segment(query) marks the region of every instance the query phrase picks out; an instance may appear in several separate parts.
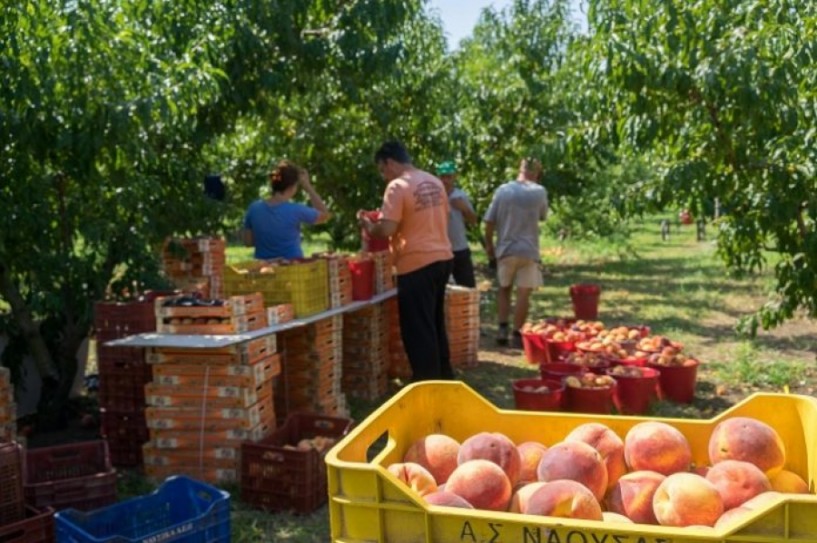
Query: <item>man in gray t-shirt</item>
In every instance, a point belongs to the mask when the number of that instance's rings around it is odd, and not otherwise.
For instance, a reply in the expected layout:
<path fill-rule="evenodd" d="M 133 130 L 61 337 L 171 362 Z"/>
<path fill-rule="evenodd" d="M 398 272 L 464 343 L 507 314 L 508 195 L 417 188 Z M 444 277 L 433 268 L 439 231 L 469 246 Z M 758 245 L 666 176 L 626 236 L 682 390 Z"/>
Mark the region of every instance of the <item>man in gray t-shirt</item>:
<path fill-rule="evenodd" d="M 478 223 L 478 218 L 466 193 L 455 186 L 457 171 L 456 164 L 450 160 L 439 164 L 436 170 L 437 176 L 443 183 L 447 191 L 449 200 L 449 211 L 448 234 L 454 256 L 452 275 L 456 284 L 472 288 L 476 287 L 475 275 L 469 246 L 467 238 L 467 226 Z"/>
<path fill-rule="evenodd" d="M 499 286 L 497 305 L 499 328 L 497 341 L 501 346 L 509 343 L 509 321 L 512 289 L 515 282 L 517 288 L 513 327 L 515 346 L 521 346 L 520 330 L 527 318 L 531 291 L 543 284 L 540 267 L 539 222 L 546 218 L 548 210 L 547 192 L 538 182 L 542 169 L 539 160 L 526 158 L 521 163 L 517 179 L 504 184 L 497 189 L 485 217 L 485 244 L 489 259 L 497 262 L 497 275 Z M 494 246 L 494 232 L 497 236 L 497 242 Z"/>

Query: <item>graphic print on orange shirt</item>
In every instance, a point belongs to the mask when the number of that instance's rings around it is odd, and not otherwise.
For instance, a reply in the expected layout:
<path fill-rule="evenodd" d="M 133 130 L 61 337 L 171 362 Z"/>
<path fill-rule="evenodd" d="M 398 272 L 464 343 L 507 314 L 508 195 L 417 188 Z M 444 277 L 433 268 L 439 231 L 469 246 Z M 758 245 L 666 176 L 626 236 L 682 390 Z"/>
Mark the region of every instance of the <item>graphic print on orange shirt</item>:
<path fill-rule="evenodd" d="M 430 207 L 436 207 L 442 205 L 444 197 L 442 185 L 429 181 L 423 181 L 418 184 L 414 192 L 415 205 L 414 212 L 421 211 Z"/>

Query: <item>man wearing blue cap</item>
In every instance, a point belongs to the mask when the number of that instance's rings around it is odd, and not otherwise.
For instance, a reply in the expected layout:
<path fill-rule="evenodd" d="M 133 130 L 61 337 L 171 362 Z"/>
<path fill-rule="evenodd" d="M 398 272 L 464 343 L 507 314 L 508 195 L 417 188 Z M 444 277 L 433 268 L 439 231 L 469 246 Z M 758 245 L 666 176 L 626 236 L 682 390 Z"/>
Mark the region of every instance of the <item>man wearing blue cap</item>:
<path fill-rule="evenodd" d="M 465 192 L 455 186 L 457 174 L 457 169 L 454 161 L 445 161 L 438 165 L 436 171 L 438 177 L 443 183 L 448 194 L 450 210 L 448 224 L 448 235 L 451 243 L 454 256 L 452 275 L 456 284 L 472 288 L 476 288 L 474 269 L 467 237 L 467 226 L 478 223 L 478 218 Z"/>

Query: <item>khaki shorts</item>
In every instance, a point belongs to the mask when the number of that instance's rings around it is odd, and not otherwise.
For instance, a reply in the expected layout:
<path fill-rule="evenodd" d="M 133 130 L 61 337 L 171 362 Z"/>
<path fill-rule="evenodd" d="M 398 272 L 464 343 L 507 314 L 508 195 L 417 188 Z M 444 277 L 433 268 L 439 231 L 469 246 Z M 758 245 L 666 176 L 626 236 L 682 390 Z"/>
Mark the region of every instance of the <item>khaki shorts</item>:
<path fill-rule="evenodd" d="M 520 288 L 529 288 L 534 289 L 543 286 L 542 275 L 539 262 L 528 258 L 513 256 L 508 256 L 498 260 L 497 276 L 500 287 L 508 287 L 514 284 Z"/>

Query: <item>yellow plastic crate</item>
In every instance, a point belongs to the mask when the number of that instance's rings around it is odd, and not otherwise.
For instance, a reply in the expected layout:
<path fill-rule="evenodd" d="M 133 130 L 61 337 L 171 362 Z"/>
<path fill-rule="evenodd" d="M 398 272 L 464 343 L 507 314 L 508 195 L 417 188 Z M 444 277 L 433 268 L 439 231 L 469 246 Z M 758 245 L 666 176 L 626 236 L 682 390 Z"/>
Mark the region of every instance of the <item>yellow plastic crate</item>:
<path fill-rule="evenodd" d="M 622 524 L 430 506 L 384 469 L 389 464 L 400 461 L 412 441 L 431 433 L 445 433 L 460 441 L 483 430 L 501 432 L 517 443 L 533 439 L 549 444 L 560 441 L 579 423 L 602 422 L 623 437 L 633 425 L 646 420 L 662 420 L 676 427 L 689 439 L 695 463 L 708 464 L 707 444 L 717 422 L 737 415 L 757 418 L 776 428 L 785 443 L 788 455 L 787 468 L 805 478 L 813 492 L 817 483 L 817 399 L 805 396 L 758 393 L 711 420 L 666 419 L 553 413 L 535 413 L 497 409 L 464 383 L 431 381 L 408 386 L 363 421 L 326 455 L 332 541 L 339 543 L 385 542 L 392 543 L 466 543 L 509 542 L 532 543 L 742 543 L 817 542 L 817 495 L 788 494 L 739 524 L 718 530 L 711 528 L 676 528 L 636 524 Z"/>
<path fill-rule="evenodd" d="M 327 310 L 329 305 L 328 280 L 327 264 L 325 259 L 312 259 L 285 264 L 261 261 L 248 261 L 226 267 L 224 271 L 224 291 L 226 296 L 261 292 L 266 306 L 285 304 L 292 304 L 296 317 L 306 317 Z"/>

